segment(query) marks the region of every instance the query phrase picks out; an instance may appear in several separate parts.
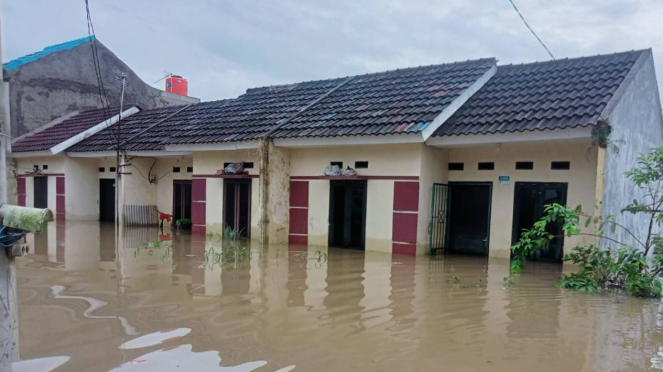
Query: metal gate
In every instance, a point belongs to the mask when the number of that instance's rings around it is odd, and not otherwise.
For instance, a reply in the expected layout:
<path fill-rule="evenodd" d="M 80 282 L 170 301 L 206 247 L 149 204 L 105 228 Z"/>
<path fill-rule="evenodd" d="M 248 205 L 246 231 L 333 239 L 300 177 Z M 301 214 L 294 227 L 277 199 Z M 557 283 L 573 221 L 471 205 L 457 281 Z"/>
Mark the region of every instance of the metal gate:
<path fill-rule="evenodd" d="M 430 255 L 434 254 L 438 250 L 442 250 L 446 248 L 447 240 L 447 226 L 449 187 L 447 184 L 443 184 L 433 183 L 431 221 L 429 225 L 430 245 Z"/>

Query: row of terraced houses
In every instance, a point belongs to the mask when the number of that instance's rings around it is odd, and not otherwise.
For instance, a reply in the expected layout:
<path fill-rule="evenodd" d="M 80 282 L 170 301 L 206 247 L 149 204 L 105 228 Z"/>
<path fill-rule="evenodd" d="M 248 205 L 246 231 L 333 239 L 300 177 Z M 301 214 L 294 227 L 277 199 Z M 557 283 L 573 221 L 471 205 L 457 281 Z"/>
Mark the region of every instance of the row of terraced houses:
<path fill-rule="evenodd" d="M 577 206 L 597 215 L 615 214 L 635 192 L 622 173 L 634 164 L 638 154 L 663 143 L 663 123 L 651 49 L 605 55 L 517 65 L 500 65 L 493 58 L 412 68 L 363 75 L 250 89 L 238 98 L 145 110 L 129 101 L 122 110 L 111 108 L 71 113 L 14 140 L 11 154 L 18 166 L 16 198 L 21 205 L 52 208 L 61 220 L 114 220 L 117 201 L 123 226 L 158 224 L 158 211 L 173 215 L 172 221 L 191 218 L 193 234 L 218 233 L 231 226 L 250 239 L 295 245 L 332 246 L 407 254 L 422 254 L 442 249 L 508 258 L 512 242 L 543 213 L 543 206 L 554 202 Z M 565 249 L 581 241 L 582 236 L 553 241 L 542 258 L 559 261 Z M 324 172 L 331 165 L 356 170 L 347 175 Z M 625 216 L 623 223 L 637 231 L 642 225 L 635 216 Z M 244 163 L 244 171 L 234 174 L 223 171 L 230 163 Z M 115 156 L 118 144 L 122 152 L 119 167 Z"/>

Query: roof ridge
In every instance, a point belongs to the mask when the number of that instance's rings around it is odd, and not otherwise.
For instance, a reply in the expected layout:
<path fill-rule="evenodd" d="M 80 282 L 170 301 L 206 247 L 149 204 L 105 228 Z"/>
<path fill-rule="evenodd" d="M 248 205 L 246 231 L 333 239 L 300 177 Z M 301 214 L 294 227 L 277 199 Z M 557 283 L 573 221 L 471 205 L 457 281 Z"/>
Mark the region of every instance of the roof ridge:
<path fill-rule="evenodd" d="M 393 69 L 375 72 L 369 72 L 362 74 L 351 75 L 343 77 L 330 78 L 326 79 L 304 81 L 291 83 L 257 87 L 247 89 L 246 93 L 252 93 L 264 90 L 290 86 L 299 84 L 329 82 L 338 80 L 343 81 L 349 78 L 354 78 L 385 74 L 401 71 L 432 68 L 437 67 L 449 66 L 482 62 L 491 60 L 497 63 L 497 59 L 494 57 L 486 57 L 477 59 L 462 61 L 458 61 L 427 65 Z"/>
<path fill-rule="evenodd" d="M 538 61 L 526 63 L 498 65 L 498 69 L 501 68 L 518 67 L 540 65 L 554 64 L 562 62 L 573 62 L 581 60 L 585 60 L 597 58 L 604 58 L 613 57 L 618 55 L 635 54 L 641 54 L 647 52 L 651 50 L 651 48 L 647 49 L 631 50 L 630 51 L 616 52 L 609 54 L 599 54 L 595 55 L 583 56 L 571 58 L 567 58 L 552 60 Z"/>

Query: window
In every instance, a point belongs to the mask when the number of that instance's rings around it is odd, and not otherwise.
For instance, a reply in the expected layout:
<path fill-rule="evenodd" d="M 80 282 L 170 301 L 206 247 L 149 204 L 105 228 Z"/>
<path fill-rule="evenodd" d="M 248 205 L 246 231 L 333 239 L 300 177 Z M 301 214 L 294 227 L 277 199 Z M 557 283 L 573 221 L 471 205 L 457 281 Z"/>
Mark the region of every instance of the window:
<path fill-rule="evenodd" d="M 554 161 L 552 162 L 551 163 L 551 170 L 569 170 L 570 168 L 570 162 L 568 161 Z"/>
<path fill-rule="evenodd" d="M 479 162 L 478 165 L 478 170 L 494 170 L 495 167 L 494 162 Z"/>
<path fill-rule="evenodd" d="M 533 170 L 533 162 L 516 162 L 515 169 L 518 170 Z"/>
<path fill-rule="evenodd" d="M 48 164 L 47 166 L 46 164 L 42 166 L 42 170 L 48 170 Z"/>
<path fill-rule="evenodd" d="M 193 166 L 188 166 L 187 168 L 187 172 L 189 173 L 193 173 Z"/>
<path fill-rule="evenodd" d="M 99 167 L 99 172 L 101 173 L 105 172 L 105 167 Z"/>
<path fill-rule="evenodd" d="M 448 170 L 451 171 L 463 171 L 464 169 L 464 163 L 448 163 Z"/>
<path fill-rule="evenodd" d="M 180 173 L 180 167 L 173 167 L 173 173 Z"/>
<path fill-rule="evenodd" d="M 116 167 L 110 167 L 109 170 L 109 172 L 115 172 L 116 171 Z"/>
<path fill-rule="evenodd" d="M 369 162 L 367 161 L 356 161 L 355 164 L 355 169 L 367 169 L 369 165 Z"/>
<path fill-rule="evenodd" d="M 332 162 L 329 164 L 333 166 L 336 165 L 341 169 L 343 168 L 343 162 Z"/>

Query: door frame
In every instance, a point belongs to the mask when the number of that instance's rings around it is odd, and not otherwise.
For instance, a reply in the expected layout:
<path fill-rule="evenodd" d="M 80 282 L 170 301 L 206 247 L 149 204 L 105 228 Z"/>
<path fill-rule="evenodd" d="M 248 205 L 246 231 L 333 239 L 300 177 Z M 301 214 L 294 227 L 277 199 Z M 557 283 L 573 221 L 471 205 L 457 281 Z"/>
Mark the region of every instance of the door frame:
<path fill-rule="evenodd" d="M 367 214 L 368 184 L 368 180 L 345 180 L 342 179 L 338 180 L 329 180 L 329 201 L 328 228 L 327 232 L 328 238 L 328 247 L 332 247 L 332 243 L 333 235 L 331 234 L 333 217 L 334 215 L 333 211 L 334 199 L 335 201 L 334 194 L 332 191 L 332 182 L 340 182 L 344 183 L 349 182 L 353 182 L 362 183 L 364 188 L 364 197 L 362 205 L 363 211 L 362 219 L 361 242 L 362 242 L 361 247 L 340 247 L 345 249 L 360 250 L 365 251 L 366 247 L 366 224 Z"/>
<path fill-rule="evenodd" d="M 33 177 L 33 188 L 32 192 L 33 196 L 33 207 L 36 208 L 48 208 L 49 200 L 49 181 L 47 176 L 45 175 L 41 175 L 43 176 L 37 176 Z M 39 182 L 44 182 L 45 184 L 45 197 L 46 205 L 43 207 L 37 207 L 37 180 L 39 180 Z"/>
<path fill-rule="evenodd" d="M 226 191 L 227 193 L 226 186 L 227 183 L 234 183 L 237 185 L 244 183 L 248 184 L 249 188 L 248 197 L 248 216 L 246 236 L 247 239 L 250 239 L 251 235 L 252 208 L 252 192 L 253 184 L 251 178 L 245 177 L 247 178 L 227 178 L 223 179 L 223 185 L 222 198 L 223 202 L 222 215 L 222 221 L 224 232 L 227 226 L 226 221 Z M 235 206 L 236 210 L 238 208 L 239 202 Z M 239 188 L 236 188 L 236 193 L 238 193 Z"/>
<path fill-rule="evenodd" d="M 192 184 L 192 180 L 180 179 L 176 179 L 178 180 L 173 180 L 173 184 L 172 195 L 173 195 L 172 212 L 173 219 L 175 220 L 176 212 L 175 214 L 176 199 L 175 194 L 176 196 L 175 189 L 175 188 L 177 184 L 181 184 L 183 185 L 187 184 L 191 185 L 191 189 L 193 188 Z M 191 205 L 191 211 L 192 209 L 192 200 L 188 200 Z M 186 217 L 180 216 L 178 217 L 180 218 L 184 218 Z M 182 200 L 183 196 L 181 196 Z M 184 191 L 184 189 L 181 190 Z M 173 223 L 175 222 L 174 220 Z"/>
<path fill-rule="evenodd" d="M 564 195 L 565 205 L 568 201 L 568 182 L 560 182 L 538 181 L 518 181 L 514 183 L 513 194 L 514 196 L 512 228 L 512 245 L 516 243 L 520 234 L 516 232 L 517 225 L 519 221 L 520 214 L 520 210 L 521 209 L 517 208 L 520 202 L 520 196 L 517 192 L 517 184 L 541 184 L 564 185 Z M 564 247 L 565 237 L 563 233 L 561 237 L 562 241 L 561 252 L 561 257 L 565 256 L 564 255 Z M 556 260 L 554 261 L 548 261 L 551 262 L 562 262 Z"/>
<path fill-rule="evenodd" d="M 113 200 L 113 206 L 112 210 L 113 214 L 113 218 L 112 221 L 115 221 L 117 216 L 115 216 L 116 210 L 115 206 L 116 202 L 115 197 L 116 199 L 117 193 L 116 195 L 115 189 L 117 181 L 115 178 L 99 178 L 99 221 L 104 222 L 112 222 L 108 221 L 102 220 L 102 192 L 101 193 L 103 183 L 109 183 L 108 180 L 113 182 L 112 188 L 113 192 L 112 194 Z"/>
<path fill-rule="evenodd" d="M 486 254 L 487 258 L 490 254 L 491 223 L 492 219 L 492 205 L 493 183 L 492 181 L 454 181 L 446 183 L 449 185 L 447 212 L 447 222 L 445 236 L 445 246 L 449 247 L 451 221 L 450 221 L 452 206 L 452 198 L 453 186 L 488 186 L 488 217 L 487 221 Z"/>

